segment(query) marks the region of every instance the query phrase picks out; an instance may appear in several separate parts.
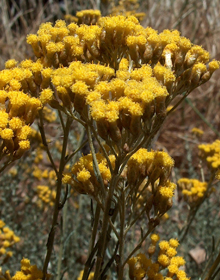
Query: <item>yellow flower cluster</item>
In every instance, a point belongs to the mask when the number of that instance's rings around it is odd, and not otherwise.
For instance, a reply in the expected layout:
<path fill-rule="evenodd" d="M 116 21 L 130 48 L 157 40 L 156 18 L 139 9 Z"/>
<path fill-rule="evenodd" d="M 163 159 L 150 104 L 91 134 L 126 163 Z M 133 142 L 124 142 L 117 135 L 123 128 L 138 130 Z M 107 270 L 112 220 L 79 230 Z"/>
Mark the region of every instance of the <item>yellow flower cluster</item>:
<path fill-rule="evenodd" d="M 99 18 L 94 25 L 72 23 L 68 25 L 63 20 L 58 20 L 54 26 L 50 23 L 43 23 L 36 34 L 28 34 L 27 41 L 32 47 L 38 59 L 35 63 L 26 60 L 20 65 L 32 74 L 35 87 L 40 87 L 40 99 L 43 104 L 49 103 L 53 108 L 63 110 L 71 116 L 74 109 L 78 112 L 83 120 L 88 121 L 89 110 L 92 117 L 96 122 L 99 134 L 105 141 L 112 141 L 123 146 L 129 143 L 128 149 L 138 135 L 147 135 L 152 129 L 153 120 L 161 121 L 165 118 L 167 111 L 166 109 L 175 96 L 184 92 L 188 93 L 193 89 L 208 80 L 214 71 L 219 68 L 219 63 L 215 60 L 206 65 L 209 61 L 209 53 L 199 46 L 193 45 L 188 39 L 181 37 L 178 31 L 165 30 L 159 34 L 155 29 L 142 27 L 134 16 L 123 16 L 101 17 L 97 11 L 80 11 L 77 16 L 85 19 L 95 17 Z"/>
<path fill-rule="evenodd" d="M 169 181 L 171 170 L 174 165 L 174 161 L 166 152 L 162 151 L 152 151 L 150 152 L 142 148 L 137 151 L 128 161 L 126 174 L 132 200 L 137 200 L 137 205 L 133 208 L 137 210 L 142 209 L 144 206 L 149 219 L 150 213 L 154 208 L 154 213 L 156 217 L 162 217 L 172 206 L 172 199 L 176 185 Z"/>
<path fill-rule="evenodd" d="M 55 201 L 56 196 L 56 192 L 55 190 L 51 190 L 48 186 L 42 185 L 38 185 L 37 188 L 36 188 L 39 200 L 37 203 L 38 206 L 41 207 L 42 207 L 42 203 L 49 204 L 49 206 L 53 206 Z"/>
<path fill-rule="evenodd" d="M 13 280 L 41 280 L 43 277 L 43 272 L 39 269 L 38 269 L 36 265 L 31 265 L 29 259 L 23 258 L 21 261 L 21 271 L 17 271 L 15 275 L 10 279 Z M 46 275 L 46 279 L 48 280 L 50 276 L 51 275 Z"/>
<path fill-rule="evenodd" d="M 50 171 L 46 169 L 46 170 L 43 171 L 43 170 L 36 165 L 35 167 L 34 165 L 33 176 L 39 180 L 44 179 L 48 179 L 48 182 L 50 186 L 55 186 L 56 182 L 57 179 L 56 174 L 54 170 L 50 170 Z M 40 157 L 35 158 L 38 160 L 39 158 Z M 36 161 L 35 162 L 36 164 Z"/>
<path fill-rule="evenodd" d="M 41 144 L 40 146 L 36 148 L 35 152 L 35 156 L 34 163 L 38 164 L 38 163 L 42 162 L 43 158 L 43 150 Z"/>
<path fill-rule="evenodd" d="M 0 72 L 0 88 L 10 92 L 11 91 L 19 91 L 23 92 L 28 93 L 36 97 L 37 93 L 37 85 L 39 85 L 42 79 L 41 74 L 42 69 L 43 71 L 43 66 L 40 60 L 35 61 L 34 63 L 30 58 L 19 63 L 13 63 L 14 60 L 10 60 L 6 61 L 5 65 L 6 69 L 5 69 Z"/>
<path fill-rule="evenodd" d="M 8 261 L 8 260 L 12 255 L 13 254 L 12 251 L 8 251 L 8 249 L 16 243 L 20 241 L 20 237 L 16 236 L 14 232 L 8 228 L 2 220 L 0 220 L 0 257 L 1 263 L 4 263 Z"/>
<path fill-rule="evenodd" d="M 136 12 L 139 7 L 139 4 L 137 0 L 120 0 L 117 6 L 115 6 L 115 1 L 112 1 L 111 9 L 110 14 L 113 15 L 121 15 L 128 16 L 132 15 L 136 17 L 140 22 L 144 18 L 146 14 L 144 13 L 138 13 Z"/>
<path fill-rule="evenodd" d="M 195 128 L 192 128 L 191 132 L 197 137 L 201 137 L 204 133 L 204 131 L 198 128 L 194 127 Z"/>
<path fill-rule="evenodd" d="M 50 85 L 52 69 L 43 67 L 41 60 L 34 62 L 30 59 L 22 61 L 19 65 L 14 59 L 6 61 L 5 66 L 7 69 L 1 71 L 5 73 L 0 73 L 0 84 L 2 84 L 2 89 L 0 92 L 0 102 L 6 105 L 1 107 L 2 111 L 8 112 L 9 124 L 9 128 L 18 130 L 21 126 L 33 124 L 32 123 L 37 115 L 38 110 L 42 108 L 45 103 L 49 103 L 49 101 L 53 99 L 53 91 L 48 86 Z M 56 113 L 47 107 L 43 107 L 43 116 L 46 121 L 51 122 L 56 120 Z M 10 136 L 16 137 L 16 130 L 13 135 L 12 130 L 10 135 L 8 129 L 6 132 L 2 132 L 6 138 L 10 138 Z M 9 121 L 12 117 L 13 121 Z M 28 143 L 26 140 L 26 147 Z"/>
<path fill-rule="evenodd" d="M 64 17 L 65 20 L 68 24 L 74 22 L 72 23 L 77 23 L 78 22 L 78 18 L 77 17 L 70 14 L 66 14 Z"/>
<path fill-rule="evenodd" d="M 81 272 L 80 270 L 80 273 L 77 279 L 78 280 L 82 280 L 83 275 L 84 271 L 83 269 Z M 93 280 L 94 278 L 94 272 L 91 272 L 88 278 L 86 279 L 90 280 Z"/>
<path fill-rule="evenodd" d="M 44 66 L 52 66 L 57 67 L 61 64 L 65 66 L 76 59 L 82 60 L 84 62 L 98 61 L 102 63 L 107 64 L 117 70 L 121 59 L 124 57 L 128 58 L 130 56 L 133 62 L 137 65 L 149 63 L 153 67 L 159 62 L 164 66 L 173 70 L 176 77 L 181 76 L 182 81 L 184 77 L 198 84 L 200 78 L 207 80 L 209 75 L 219 67 L 218 62 L 212 61 L 207 71 L 205 64 L 209 61 L 209 53 L 204 50 L 200 46 L 192 45 L 188 39 L 181 37 L 178 31 L 173 31 L 165 30 L 159 34 L 151 28 L 146 28 L 142 27 L 134 16 L 120 16 L 100 17 L 95 25 L 78 24 L 72 23 L 67 26 L 65 22 L 59 19 L 53 27 L 51 23 L 45 23 L 41 25 L 36 35 L 32 34 L 28 35 L 27 41 L 32 47 L 37 57 L 42 58 Z M 82 11 L 77 14 L 85 18 L 87 13 L 90 17 L 95 16 L 99 17 L 101 15 L 96 11 Z M 202 77 L 208 71 L 207 77 Z"/>
<path fill-rule="evenodd" d="M 220 167 L 220 140 L 217 140 L 210 144 L 202 144 L 198 146 L 199 150 L 199 154 L 202 159 L 205 160 L 208 166 L 211 170 L 217 172 Z"/>
<path fill-rule="evenodd" d="M 32 97 L 27 93 L 33 85 L 32 76 L 32 72 L 26 68 L 26 64 L 29 64 L 29 61 L 23 61 L 20 65 L 16 67 L 16 63 L 14 60 L 10 60 L 6 62 L 7 69 L 0 71 L 0 128 L 1 150 L 4 153 L 13 155 L 13 159 L 20 158 L 24 152 L 30 148 L 30 144 L 29 137 L 31 133 L 30 125 L 32 124 L 39 110 L 42 106 L 40 100 L 35 97 Z"/>
<path fill-rule="evenodd" d="M 191 205 L 195 204 L 200 201 L 203 196 L 204 198 L 204 195 L 207 189 L 207 184 L 206 182 L 202 182 L 196 179 L 195 179 L 182 178 L 178 180 L 178 185 L 182 191 L 182 193 L 184 196 L 185 200 L 187 200 Z"/>
<path fill-rule="evenodd" d="M 54 70 L 51 76 L 51 80 L 57 91 L 58 97 L 62 101 L 63 105 L 71 112 L 73 105 L 75 110 L 81 114 L 85 119 L 84 112 L 86 112 L 86 106 L 84 105 L 91 103 L 96 100 L 101 98 L 101 93 L 95 91 L 95 87 L 97 83 L 103 81 L 107 82 L 114 74 L 114 69 L 100 65 L 94 64 L 84 64 L 79 61 L 70 63 L 69 68 L 61 68 Z"/>
<path fill-rule="evenodd" d="M 128 181 L 129 185 L 134 186 L 140 185 L 140 184 L 147 176 L 150 183 L 153 184 L 159 179 L 159 185 L 163 185 L 168 179 L 170 175 L 172 167 L 174 166 L 174 161 L 166 152 L 162 151 L 153 151 L 153 150 L 149 152 L 147 149 L 141 148 L 129 159 L 128 164 L 128 171 L 127 169 L 128 177 Z M 163 193 L 162 189 L 160 193 Z"/>
<path fill-rule="evenodd" d="M 63 184 L 70 184 L 77 192 L 85 194 L 89 194 L 93 196 L 97 196 L 96 195 L 99 190 L 100 185 L 95 174 L 93 167 L 93 159 L 91 154 L 85 156 L 81 157 L 77 163 L 72 166 L 71 172 L 67 173 L 67 172 L 63 174 L 63 181 L 62 179 Z M 96 156 L 98 164 L 99 170 L 105 185 L 107 186 L 108 182 L 110 181 L 111 177 L 110 169 L 109 169 L 107 161 L 104 156 L 98 153 Z M 115 156 L 111 155 L 110 155 L 109 160 L 114 170 Z"/>
<path fill-rule="evenodd" d="M 156 234 L 151 234 L 151 243 L 148 250 L 149 258 L 145 254 L 139 253 L 136 257 L 132 257 L 128 262 L 129 268 L 129 276 L 131 280 L 140 280 L 145 277 L 149 277 L 146 279 L 159 280 L 171 280 L 175 279 L 182 280 L 188 280 L 191 278 L 187 278 L 186 273 L 179 268 L 185 264 L 185 260 L 181 257 L 177 255 L 176 249 L 180 243 L 175 239 L 171 239 L 168 241 L 160 241 L 158 246 L 160 250 L 159 251 L 156 262 L 153 261 L 153 257 L 156 251 L 156 247 L 160 237 Z"/>
<path fill-rule="evenodd" d="M 77 20 L 77 24 L 79 25 L 81 24 L 92 25 L 96 24 L 100 17 L 101 17 L 101 13 L 100 10 L 83 10 L 76 13 Z"/>

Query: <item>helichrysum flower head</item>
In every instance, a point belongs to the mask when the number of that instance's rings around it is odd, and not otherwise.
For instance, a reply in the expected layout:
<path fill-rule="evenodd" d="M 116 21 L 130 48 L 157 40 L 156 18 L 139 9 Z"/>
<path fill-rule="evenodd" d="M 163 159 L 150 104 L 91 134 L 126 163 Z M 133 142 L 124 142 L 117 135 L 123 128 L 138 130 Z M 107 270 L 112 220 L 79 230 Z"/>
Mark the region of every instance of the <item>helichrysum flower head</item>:
<path fill-rule="evenodd" d="M 177 239 L 170 239 L 169 242 L 170 246 L 174 248 L 178 247 L 179 245 L 179 243 Z"/>
<path fill-rule="evenodd" d="M 1 133 L 1 138 L 7 140 L 8 140 L 12 139 L 14 135 L 13 130 L 9 128 L 6 128 L 2 130 Z"/>
<path fill-rule="evenodd" d="M 11 59 L 5 62 L 5 68 L 9 69 L 14 68 L 17 64 L 18 63 L 15 59 Z"/>
<path fill-rule="evenodd" d="M 155 244 L 160 240 L 160 238 L 158 234 L 152 234 L 150 238 L 151 238 L 152 243 Z"/>
<path fill-rule="evenodd" d="M 53 98 L 53 91 L 50 89 L 45 89 L 41 91 L 40 96 L 40 100 L 42 103 L 43 104 L 49 103 L 49 100 L 50 102 Z"/>

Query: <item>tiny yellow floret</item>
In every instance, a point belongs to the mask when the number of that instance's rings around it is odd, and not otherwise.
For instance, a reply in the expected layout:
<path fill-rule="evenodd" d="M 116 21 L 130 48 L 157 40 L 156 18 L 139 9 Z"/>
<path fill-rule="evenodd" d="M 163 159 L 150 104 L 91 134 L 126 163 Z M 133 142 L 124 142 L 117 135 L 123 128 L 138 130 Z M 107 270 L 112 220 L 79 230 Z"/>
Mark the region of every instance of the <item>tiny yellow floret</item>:
<path fill-rule="evenodd" d="M 9 140 L 13 138 L 14 134 L 13 130 L 9 128 L 6 128 L 0 132 L 1 138 L 5 140 Z"/>
<path fill-rule="evenodd" d="M 41 101 L 43 105 L 47 103 L 53 99 L 53 91 L 50 89 L 45 89 L 41 91 L 40 96 L 40 101 Z"/>

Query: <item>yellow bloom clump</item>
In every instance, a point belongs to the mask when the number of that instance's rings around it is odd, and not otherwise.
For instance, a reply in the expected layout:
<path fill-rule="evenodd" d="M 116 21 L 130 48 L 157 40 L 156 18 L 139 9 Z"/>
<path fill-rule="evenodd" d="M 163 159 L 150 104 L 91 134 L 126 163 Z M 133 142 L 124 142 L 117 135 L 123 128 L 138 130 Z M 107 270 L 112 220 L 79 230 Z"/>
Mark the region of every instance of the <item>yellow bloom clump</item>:
<path fill-rule="evenodd" d="M 13 255 L 12 251 L 7 250 L 14 245 L 16 243 L 20 241 L 20 238 L 17 236 L 15 234 L 12 230 L 8 228 L 2 220 L 0 220 L 0 257 L 1 263 L 6 263 L 11 256 Z"/>
<path fill-rule="evenodd" d="M 38 203 L 37 201 L 38 206 L 42 206 L 42 202 L 46 204 L 50 204 L 48 205 L 53 206 L 55 201 L 56 193 L 56 191 L 55 190 L 51 190 L 48 186 L 42 185 L 38 185 L 37 188 L 37 192 L 39 200 Z"/>
<path fill-rule="evenodd" d="M 148 176 L 150 181 L 153 183 L 159 178 L 160 178 L 161 184 L 166 181 L 170 174 L 171 170 L 174 165 L 174 161 L 166 152 L 162 151 L 163 152 L 157 151 L 146 151 L 148 150 L 143 148 L 141 149 L 140 149 L 129 159 L 128 164 L 128 182 L 131 184 L 135 184 L 136 180 L 139 180 L 141 175 L 142 176 L 144 177 Z M 137 176 L 134 176 L 133 171 L 137 172 L 138 170 L 136 169 L 140 169 L 139 174 L 135 175 Z"/>
<path fill-rule="evenodd" d="M 202 144 L 198 146 L 199 150 L 199 154 L 202 159 L 206 162 L 208 166 L 211 170 L 216 172 L 220 167 L 220 140 L 215 140 L 213 143 L 209 144 Z"/>
<path fill-rule="evenodd" d="M 139 19 L 140 20 L 144 19 L 145 13 L 137 13 L 136 11 L 139 7 L 139 5 L 138 0 L 121 0 L 117 3 L 119 4 L 115 6 L 115 1 L 112 1 L 111 6 L 111 10 L 110 14 L 113 15 L 127 15 L 125 16 L 133 15 Z"/>
<path fill-rule="evenodd" d="M 195 179 L 182 178 L 178 180 L 178 185 L 181 189 L 185 199 L 186 200 L 190 203 L 188 204 L 194 205 L 204 197 L 205 193 L 207 190 L 208 184 L 205 182 L 200 182 L 199 180 Z"/>
<path fill-rule="evenodd" d="M 38 269 L 36 265 L 32 265 L 30 264 L 30 260 L 26 258 L 23 258 L 21 261 L 21 271 L 17 271 L 15 275 L 10 279 L 15 280 L 27 280 L 31 279 L 35 280 L 39 280 L 43 279 L 43 272 L 39 269 Z M 46 279 L 48 280 L 50 276 L 51 275 L 46 275 Z"/>
<path fill-rule="evenodd" d="M 96 196 L 100 189 L 99 188 L 99 184 L 93 168 L 93 158 L 91 154 L 90 154 L 80 158 L 78 162 L 74 164 L 72 168 L 70 173 L 67 172 L 63 174 L 63 180 L 62 180 L 64 184 L 70 184 L 77 192 L 91 195 Z M 111 178 L 111 174 L 106 158 L 102 155 L 98 153 L 96 156 L 100 173 L 104 183 L 107 186 Z M 115 156 L 111 155 L 110 154 L 109 159 L 109 160 L 112 166 L 114 167 L 115 160 Z"/>
<path fill-rule="evenodd" d="M 150 219 L 150 211 L 154 210 L 155 217 L 161 218 L 172 206 L 172 199 L 176 186 L 176 185 L 169 180 L 171 170 L 174 165 L 174 161 L 166 152 L 162 151 L 149 151 L 146 149 L 141 148 L 135 153 L 131 157 L 128 161 L 126 170 L 126 174 L 131 197 L 132 201 L 137 201 L 132 208 L 138 210 L 145 207 L 148 218 Z"/>
<path fill-rule="evenodd" d="M 173 99 L 184 92 L 190 93 L 194 88 L 207 81 L 215 70 L 219 68 L 219 63 L 215 60 L 209 63 L 209 53 L 199 46 L 194 45 L 187 39 L 181 36 L 177 30 L 172 31 L 166 30 L 159 34 L 151 28 L 143 28 L 135 16 L 125 16 L 121 15 L 108 17 L 102 17 L 98 11 L 87 11 L 77 12 L 78 24 L 71 22 L 68 26 L 65 21 L 58 20 L 54 26 L 50 23 L 43 23 L 36 34 L 28 34 L 27 41 L 32 47 L 37 58 L 37 62 L 27 61 L 21 65 L 27 73 L 33 73 L 33 80 L 36 86 L 40 86 L 40 99 L 43 104 L 49 103 L 52 107 L 64 110 L 68 115 L 72 115 L 73 110 L 77 111 L 83 121 L 88 122 L 89 113 L 97 125 L 99 135 L 108 142 L 112 141 L 122 146 L 129 143 L 128 150 L 138 135 L 147 135 L 154 129 L 153 124 L 161 123 L 167 114 L 167 108 Z"/>
<path fill-rule="evenodd" d="M 194 127 L 195 128 L 192 128 L 191 132 L 197 137 L 201 137 L 204 133 L 204 131 L 198 128 Z"/>
<path fill-rule="evenodd" d="M 127 262 L 129 266 L 129 275 L 130 279 L 134 279 L 139 280 L 143 279 L 144 277 L 148 277 L 148 279 L 163 280 L 170 280 L 174 279 L 183 280 L 188 280 L 191 278 L 187 278 L 186 273 L 179 268 L 185 264 L 183 257 L 177 256 L 176 248 L 178 247 L 179 243 L 177 239 L 170 239 L 169 241 L 161 240 L 158 245 L 159 236 L 155 234 L 152 234 L 151 237 L 152 244 L 150 244 L 148 252 L 149 256 L 148 258 L 145 254 L 140 253 L 135 257 L 130 258 Z M 156 246 L 158 246 L 160 250 L 157 256 L 155 256 Z M 153 261 L 153 256 L 156 257 L 156 261 Z M 164 278 L 164 272 L 166 276 Z"/>
<path fill-rule="evenodd" d="M 13 159 L 20 158 L 24 153 L 24 152 L 30 148 L 29 138 L 31 129 L 30 126 L 36 117 L 38 112 L 42 107 L 41 101 L 37 97 L 32 97 L 32 93 L 36 90 L 36 85 L 33 80 L 33 74 L 28 68 L 32 62 L 28 60 L 23 62 L 18 65 L 11 60 L 5 65 L 9 68 L 1 71 L 0 72 L 0 137 L 1 153 L 13 155 Z"/>

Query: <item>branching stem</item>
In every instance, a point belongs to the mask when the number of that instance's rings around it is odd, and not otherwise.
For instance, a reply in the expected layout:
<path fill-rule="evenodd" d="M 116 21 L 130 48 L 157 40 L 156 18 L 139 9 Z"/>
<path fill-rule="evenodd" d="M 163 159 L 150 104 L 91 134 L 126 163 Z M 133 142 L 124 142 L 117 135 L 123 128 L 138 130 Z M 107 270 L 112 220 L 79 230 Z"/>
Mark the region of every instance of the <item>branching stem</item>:
<path fill-rule="evenodd" d="M 64 131 L 63 145 L 62 150 L 59 169 L 59 172 L 55 173 L 57 174 L 57 179 L 56 196 L 54 210 L 51 228 L 48 238 L 47 245 L 47 251 L 44 263 L 43 270 L 43 280 L 47 279 L 46 278 L 48 265 L 50 260 L 53 248 L 54 241 L 58 220 L 58 216 L 61 209 L 60 205 L 60 201 L 62 184 L 62 174 L 64 170 L 65 166 L 65 159 L 67 147 L 68 138 L 70 127 L 72 121 L 68 116 L 67 118 L 66 125 Z M 49 151 L 48 146 L 47 149 Z M 43 128 L 42 131 L 44 131 Z M 45 132 L 44 135 L 45 137 Z"/>

